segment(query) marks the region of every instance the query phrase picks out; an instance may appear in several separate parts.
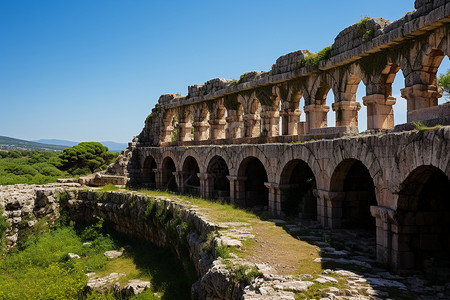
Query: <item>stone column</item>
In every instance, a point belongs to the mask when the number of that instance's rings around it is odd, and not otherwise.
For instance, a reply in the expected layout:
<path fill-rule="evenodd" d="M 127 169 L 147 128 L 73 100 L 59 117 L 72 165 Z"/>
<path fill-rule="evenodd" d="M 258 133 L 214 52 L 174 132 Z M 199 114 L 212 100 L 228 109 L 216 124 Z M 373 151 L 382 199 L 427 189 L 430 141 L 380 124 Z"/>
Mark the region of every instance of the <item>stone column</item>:
<path fill-rule="evenodd" d="M 332 192 L 324 190 L 314 190 L 314 194 L 317 198 L 317 216 L 319 221 L 323 227 L 327 227 L 333 229 L 337 229 L 341 228 L 342 218 L 342 201 L 344 200 L 345 194 L 344 192 Z"/>
<path fill-rule="evenodd" d="M 396 98 L 391 96 L 386 97 L 382 94 L 372 94 L 374 95 L 363 96 L 363 104 L 367 106 L 367 129 L 390 129 L 394 128 L 394 115 L 393 106 L 396 102 Z"/>
<path fill-rule="evenodd" d="M 408 113 L 413 111 L 416 110 L 436 106 L 438 105 L 438 98 L 442 97 L 443 92 L 443 88 L 435 85 L 419 84 L 414 84 L 414 85 L 401 89 L 401 96 L 407 100 L 407 109 Z M 412 120 L 408 114 L 407 119 L 408 122 L 416 121 L 418 120 Z"/>
<path fill-rule="evenodd" d="M 395 269 L 401 263 L 401 259 L 399 250 L 398 235 L 398 225 L 396 221 L 396 212 L 390 208 L 378 206 L 371 206 L 370 208 L 372 216 L 376 218 L 376 231 L 377 253 L 377 260 L 382 263 L 388 265 L 392 265 Z M 406 254 L 406 258 L 410 255 Z M 402 253 L 403 256 L 406 253 Z"/>
<path fill-rule="evenodd" d="M 243 116 L 244 124 L 245 137 L 259 137 L 260 135 L 260 116 L 257 114 L 246 114 Z"/>
<path fill-rule="evenodd" d="M 270 110 L 264 111 L 266 109 L 264 105 L 263 107 L 263 112 L 261 114 L 262 123 L 262 127 L 261 136 L 278 136 L 279 134 L 279 127 L 280 115 L 279 111 L 275 110 Z M 272 109 L 272 107 L 267 108 Z"/>
<path fill-rule="evenodd" d="M 195 122 L 193 123 L 194 131 L 194 139 L 195 141 L 199 141 L 208 140 L 208 132 L 209 126 L 208 122 L 204 121 L 199 121 L 201 122 Z"/>
<path fill-rule="evenodd" d="M 247 177 L 230 176 L 226 176 L 230 182 L 230 203 L 234 205 L 241 206 L 245 205 L 245 180 L 247 180 Z"/>
<path fill-rule="evenodd" d="M 182 122 L 178 123 L 176 127 L 177 129 L 177 140 L 181 142 L 187 141 L 191 141 L 191 123 L 180 123 Z"/>
<path fill-rule="evenodd" d="M 162 188 L 162 169 L 155 168 L 157 169 L 153 169 L 153 170 L 155 174 L 155 187 L 158 189 Z"/>
<path fill-rule="evenodd" d="M 209 120 L 210 128 L 210 140 L 223 139 L 227 138 L 226 137 L 226 134 L 225 127 L 227 123 L 228 122 L 224 119 L 220 119 L 216 120 Z"/>
<path fill-rule="evenodd" d="M 172 172 L 172 173 L 175 177 L 176 185 L 177 183 L 178 192 L 183 193 L 184 193 L 184 176 L 183 172 Z"/>
<path fill-rule="evenodd" d="M 332 104 L 332 108 L 336 113 L 336 126 L 358 126 L 358 112 L 361 107 L 359 103 L 354 101 L 339 101 L 341 102 L 336 102 Z"/>
<path fill-rule="evenodd" d="M 212 198 L 214 189 L 214 176 L 213 174 L 203 173 L 197 173 L 197 175 L 200 180 L 200 194 L 202 198 L 208 199 Z"/>
<path fill-rule="evenodd" d="M 243 135 L 241 123 L 242 123 L 242 116 L 240 115 L 238 110 L 228 110 L 228 117 L 226 117 L 226 121 L 228 125 L 226 131 L 226 138 L 228 139 L 232 139 L 241 138 Z"/>
<path fill-rule="evenodd" d="M 305 133 L 308 134 L 310 130 L 310 129 L 327 127 L 327 114 L 329 111 L 329 106 L 312 104 L 310 105 L 305 105 L 304 110 L 306 114 L 306 124 Z"/>
<path fill-rule="evenodd" d="M 282 215 L 281 208 L 281 195 L 279 185 L 280 184 L 267 182 L 263 184 L 268 188 L 269 192 L 268 197 L 269 198 L 268 203 L 269 201 L 268 206 L 269 214 L 273 216 L 280 216 Z"/>
<path fill-rule="evenodd" d="M 301 134 L 298 129 L 299 129 L 298 125 L 300 121 L 300 118 L 302 111 L 298 109 L 295 110 L 286 112 L 287 116 L 287 135 L 296 135 Z"/>
<path fill-rule="evenodd" d="M 164 124 L 161 129 L 161 143 L 166 143 L 171 142 L 172 133 L 174 128 L 171 124 L 171 120 L 167 125 L 167 122 L 163 122 Z"/>

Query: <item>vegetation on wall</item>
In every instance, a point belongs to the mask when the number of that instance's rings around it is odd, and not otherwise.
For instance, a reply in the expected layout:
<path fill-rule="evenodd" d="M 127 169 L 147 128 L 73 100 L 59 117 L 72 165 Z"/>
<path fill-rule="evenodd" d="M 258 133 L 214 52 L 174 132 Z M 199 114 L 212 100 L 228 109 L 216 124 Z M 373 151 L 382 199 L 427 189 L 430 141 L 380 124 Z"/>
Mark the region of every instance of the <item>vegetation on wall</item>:
<path fill-rule="evenodd" d="M 363 18 L 357 23 L 356 22 L 356 26 L 361 33 L 363 33 L 363 35 L 362 42 L 365 43 L 370 41 L 373 39 L 374 33 L 372 30 L 368 29 L 366 24 L 369 19 L 370 21 L 370 17 L 367 16 Z"/>
<path fill-rule="evenodd" d="M 310 66 L 315 69 L 318 69 L 320 61 L 327 60 L 330 56 L 332 48 L 333 47 L 329 46 L 323 49 L 317 53 L 313 53 L 309 52 L 305 58 L 298 61 L 297 64 L 298 68 L 309 66 Z"/>

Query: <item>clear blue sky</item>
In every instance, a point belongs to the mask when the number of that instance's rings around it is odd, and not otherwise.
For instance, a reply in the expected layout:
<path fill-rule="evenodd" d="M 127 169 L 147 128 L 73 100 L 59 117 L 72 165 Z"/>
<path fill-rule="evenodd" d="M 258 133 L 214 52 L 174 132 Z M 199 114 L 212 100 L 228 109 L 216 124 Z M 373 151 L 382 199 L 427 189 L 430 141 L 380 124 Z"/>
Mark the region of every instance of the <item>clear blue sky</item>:
<path fill-rule="evenodd" d="M 414 10 L 414 0 L 342 1 L 253 1 L 204 1 L 84 0 L 70 1 L 0 0 L 0 135 L 26 139 L 54 138 L 80 141 L 99 140 L 128 141 L 142 130 L 144 121 L 162 93 L 187 93 L 187 86 L 202 83 L 216 77 L 238 79 L 241 73 L 256 70 L 268 70 L 279 56 L 301 49 L 308 49 L 315 52 L 333 43 L 335 37 L 340 31 L 366 16 L 397 20 L 407 12 Z M 358 91 L 359 99 L 365 94 L 365 88 L 360 86 Z M 396 79 L 397 90 L 403 86 L 403 80 Z M 334 116 L 330 113 L 329 124 L 334 126 Z M 397 102 L 407 102 L 398 96 Z M 360 123 L 366 120 L 360 113 Z M 394 96 L 400 94 L 394 88 Z"/>

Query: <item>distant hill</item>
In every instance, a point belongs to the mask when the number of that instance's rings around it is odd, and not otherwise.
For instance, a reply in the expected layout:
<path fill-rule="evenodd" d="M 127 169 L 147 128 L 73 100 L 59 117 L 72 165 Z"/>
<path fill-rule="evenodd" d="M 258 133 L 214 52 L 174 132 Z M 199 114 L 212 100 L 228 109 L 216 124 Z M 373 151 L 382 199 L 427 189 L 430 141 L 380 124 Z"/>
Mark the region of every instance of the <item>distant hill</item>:
<path fill-rule="evenodd" d="M 61 151 L 67 147 L 59 145 L 34 142 L 18 139 L 8 137 L 0 136 L 0 150 L 12 151 L 13 150 L 26 150 L 49 151 Z"/>
<path fill-rule="evenodd" d="M 69 147 L 79 144 L 79 142 L 70 141 L 66 140 L 50 139 L 41 139 L 37 140 L 32 141 L 34 142 L 49 144 L 58 145 Z M 101 144 L 107 147 L 108 147 L 109 151 L 114 152 L 120 152 L 129 145 L 126 143 L 120 143 L 109 141 L 102 141 Z"/>

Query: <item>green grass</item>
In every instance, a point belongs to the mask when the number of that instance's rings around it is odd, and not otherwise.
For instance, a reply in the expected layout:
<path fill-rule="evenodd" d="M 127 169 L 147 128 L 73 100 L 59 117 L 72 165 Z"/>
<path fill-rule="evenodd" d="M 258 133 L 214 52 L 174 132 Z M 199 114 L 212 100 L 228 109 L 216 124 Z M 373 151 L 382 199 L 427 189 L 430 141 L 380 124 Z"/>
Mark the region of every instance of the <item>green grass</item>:
<path fill-rule="evenodd" d="M 420 131 L 433 130 L 438 129 L 442 127 L 442 125 L 436 125 L 432 127 L 429 127 L 425 125 L 422 121 L 416 121 L 418 122 L 413 122 L 413 124 L 416 130 Z"/>
<path fill-rule="evenodd" d="M 102 219 L 98 219 L 95 223 L 86 227 L 78 227 L 73 224 L 66 224 L 62 221 L 57 223 L 53 227 L 49 227 L 47 220 L 42 220 L 36 225 L 37 229 L 30 234 L 21 235 L 22 243 L 0 259 L 0 299 L 115 299 L 111 293 L 101 294 L 95 292 L 87 295 L 83 291 L 88 279 L 84 272 L 94 272 L 100 276 L 106 276 L 113 272 L 124 273 L 128 275 L 119 282 L 124 286 L 130 279 L 139 279 L 151 281 L 151 288 L 136 299 L 189 299 L 191 286 L 196 280 L 195 270 L 192 265 L 186 272 L 183 265 L 169 249 L 163 249 L 149 244 L 135 243 L 131 240 L 132 249 L 119 259 L 107 260 L 103 253 L 108 250 L 117 249 L 126 242 L 112 237 L 104 232 L 105 228 Z M 82 259 L 68 259 L 68 253 L 77 253 Z M 161 297 L 156 298 L 155 293 Z"/>

